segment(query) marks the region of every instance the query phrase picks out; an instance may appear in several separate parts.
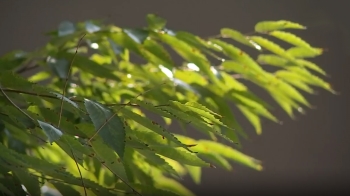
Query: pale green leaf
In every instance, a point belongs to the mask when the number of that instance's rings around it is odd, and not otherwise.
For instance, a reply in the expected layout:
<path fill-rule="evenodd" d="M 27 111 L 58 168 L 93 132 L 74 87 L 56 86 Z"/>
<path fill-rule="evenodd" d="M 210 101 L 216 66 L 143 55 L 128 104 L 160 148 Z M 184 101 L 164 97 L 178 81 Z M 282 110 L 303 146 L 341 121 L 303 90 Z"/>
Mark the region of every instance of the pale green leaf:
<path fill-rule="evenodd" d="M 299 37 L 291 33 L 282 31 L 273 31 L 268 34 L 272 36 L 273 36 L 279 39 L 289 43 L 296 46 L 308 48 L 312 47 L 309 44 Z"/>
<path fill-rule="evenodd" d="M 57 141 L 63 134 L 62 131 L 49 124 L 45 122 L 43 122 L 39 120 L 38 121 L 38 122 L 40 126 L 48 138 L 50 143 Z"/>
<path fill-rule="evenodd" d="M 277 21 L 263 21 L 256 24 L 254 29 L 255 29 L 256 32 L 264 33 L 275 30 L 288 29 L 306 29 L 306 27 L 300 24 L 293 22 L 284 20 L 281 20 Z"/>
<path fill-rule="evenodd" d="M 146 17 L 147 22 L 149 27 L 152 29 L 161 29 L 166 25 L 166 21 L 165 19 L 158 16 L 154 14 L 148 14 Z"/>
<path fill-rule="evenodd" d="M 323 53 L 323 49 L 321 48 L 314 48 L 296 47 L 292 47 L 285 52 L 289 53 L 287 54 L 294 57 L 295 58 L 310 58 L 318 56 L 322 54 Z"/>
<path fill-rule="evenodd" d="M 189 173 L 191 177 L 196 184 L 200 184 L 201 180 L 201 167 L 192 166 L 188 165 L 185 165 L 185 167 Z"/>

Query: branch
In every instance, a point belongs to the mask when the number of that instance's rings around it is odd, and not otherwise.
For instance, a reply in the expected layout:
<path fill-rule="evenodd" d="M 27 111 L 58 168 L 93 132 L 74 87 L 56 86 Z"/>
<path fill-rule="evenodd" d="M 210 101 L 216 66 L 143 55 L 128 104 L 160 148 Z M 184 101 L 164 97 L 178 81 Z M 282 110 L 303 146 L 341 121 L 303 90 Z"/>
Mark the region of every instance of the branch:
<path fill-rule="evenodd" d="M 13 89 L 3 88 L 3 91 L 11 93 L 17 93 L 30 95 L 35 96 L 44 97 L 53 99 L 57 99 L 61 100 L 61 98 L 59 98 L 53 95 L 41 94 L 20 90 Z M 109 103 L 104 105 L 109 106 L 129 106 L 138 107 L 140 106 L 136 104 L 132 104 L 124 103 L 126 104 L 120 103 Z M 85 102 L 81 100 L 75 100 L 74 98 L 76 97 L 71 97 L 67 99 L 71 99 L 69 100 L 80 103 L 81 103 Z"/>
<path fill-rule="evenodd" d="M 67 142 L 69 144 L 71 153 L 74 160 L 77 168 L 78 168 L 78 170 L 82 184 L 83 188 L 84 188 L 84 192 L 85 196 L 87 196 L 86 186 L 85 185 L 82 175 L 80 168 L 78 164 L 75 156 L 71 147 L 69 143 Z"/>
<path fill-rule="evenodd" d="M 58 124 L 58 128 L 59 128 L 61 121 L 62 114 L 63 110 L 63 104 L 67 86 L 69 77 L 71 72 L 72 66 L 73 63 L 76 56 L 82 40 L 85 36 L 87 34 L 84 34 L 79 40 L 77 45 L 75 53 L 71 61 L 67 75 L 65 79 L 65 82 L 62 95 L 60 108 Z"/>
<path fill-rule="evenodd" d="M 0 83 L 0 88 L 1 92 L 8 101 L 17 109 L 26 116 L 34 122 L 36 122 L 33 118 L 26 113 L 11 100 L 7 95 L 2 88 L 1 84 Z"/>

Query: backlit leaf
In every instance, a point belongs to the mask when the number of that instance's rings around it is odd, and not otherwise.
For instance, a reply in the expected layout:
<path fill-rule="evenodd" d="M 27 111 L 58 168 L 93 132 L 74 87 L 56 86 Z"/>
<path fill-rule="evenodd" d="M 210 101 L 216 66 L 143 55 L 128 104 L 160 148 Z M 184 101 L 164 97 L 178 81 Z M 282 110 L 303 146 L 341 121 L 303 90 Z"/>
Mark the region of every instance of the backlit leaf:
<path fill-rule="evenodd" d="M 293 22 L 284 20 L 281 20 L 277 21 L 264 21 L 260 22 L 255 25 L 255 31 L 257 32 L 264 33 L 275 30 L 288 29 L 306 29 L 306 27 L 300 24 Z"/>

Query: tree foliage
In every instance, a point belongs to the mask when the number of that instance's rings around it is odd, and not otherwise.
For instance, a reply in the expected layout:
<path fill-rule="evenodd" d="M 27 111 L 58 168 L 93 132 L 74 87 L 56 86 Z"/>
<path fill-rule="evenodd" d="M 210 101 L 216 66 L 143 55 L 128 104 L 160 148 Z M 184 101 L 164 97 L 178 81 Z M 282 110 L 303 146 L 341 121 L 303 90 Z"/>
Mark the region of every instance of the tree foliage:
<path fill-rule="evenodd" d="M 75 24 L 67 21 L 60 24 L 57 30 L 48 33 L 50 39 L 46 45 L 34 52 L 14 51 L 0 57 L 0 128 L 1 139 L 0 148 L 0 191 L 5 195 L 40 195 L 46 192 L 41 187 L 51 190 L 55 189 L 64 195 L 190 195 L 193 194 L 179 183 L 184 175 L 189 174 L 197 184 L 201 180 L 201 168 L 208 167 L 231 170 L 231 160 L 256 170 L 262 170 L 261 162 L 239 151 L 239 140 L 246 137 L 246 133 L 241 127 L 231 106 L 235 106 L 251 123 L 258 134 L 262 131 L 261 123 L 262 117 L 278 123 L 278 118 L 271 113 L 272 106 L 257 96 L 248 88 L 247 81 L 266 91 L 290 117 L 294 117 L 294 111 L 301 111 L 301 107 L 311 107 L 302 92 L 313 94 L 316 86 L 334 93 L 329 84 L 322 79 L 327 73 L 308 59 L 322 54 L 322 49 L 314 47 L 296 35 L 289 32 L 290 29 L 306 29 L 303 25 L 288 21 L 265 21 L 257 23 L 253 34 L 247 35 L 230 28 L 223 28 L 218 36 L 203 38 L 188 32 L 171 30 L 166 27 L 166 20 L 150 13 L 147 17 L 148 26 L 143 28 L 123 28 L 97 21 L 88 21 Z M 194 128 L 202 134 L 202 138 L 193 139 L 188 132 L 188 128 Z M 22 75 L 37 67 L 41 70 L 30 74 Z M 252 57 L 241 47 L 253 54 L 257 52 L 258 57 Z M 181 57 L 182 61 L 177 63 L 176 56 Z M 181 127 L 184 132 L 178 131 L 176 127 Z"/>

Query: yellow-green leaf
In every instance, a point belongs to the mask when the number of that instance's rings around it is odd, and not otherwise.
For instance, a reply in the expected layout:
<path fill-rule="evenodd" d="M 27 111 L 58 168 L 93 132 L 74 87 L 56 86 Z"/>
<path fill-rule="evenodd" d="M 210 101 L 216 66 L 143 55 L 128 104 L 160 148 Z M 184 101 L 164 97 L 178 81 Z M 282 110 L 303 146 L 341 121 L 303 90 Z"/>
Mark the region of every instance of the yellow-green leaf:
<path fill-rule="evenodd" d="M 275 30 L 288 29 L 306 29 L 306 27 L 300 24 L 293 22 L 285 20 L 281 20 L 277 21 L 263 21 L 256 24 L 254 29 L 255 29 L 256 32 L 264 33 Z"/>

